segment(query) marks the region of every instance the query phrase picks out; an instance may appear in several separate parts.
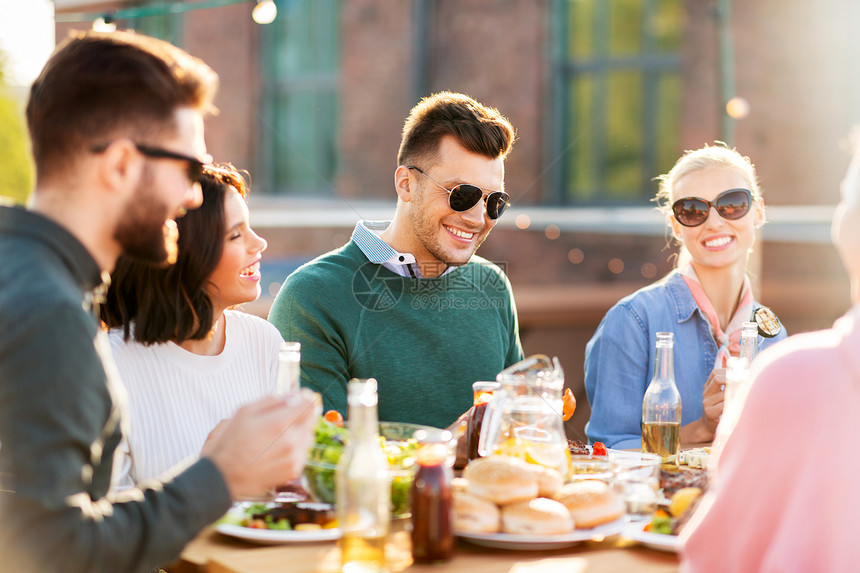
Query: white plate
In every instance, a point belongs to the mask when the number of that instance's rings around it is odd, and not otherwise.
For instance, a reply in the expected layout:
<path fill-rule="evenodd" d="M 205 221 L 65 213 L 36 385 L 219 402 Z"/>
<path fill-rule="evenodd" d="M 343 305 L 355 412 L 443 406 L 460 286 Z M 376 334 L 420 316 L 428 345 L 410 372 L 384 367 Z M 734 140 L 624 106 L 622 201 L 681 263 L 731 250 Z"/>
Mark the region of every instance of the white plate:
<path fill-rule="evenodd" d="M 477 545 L 493 548 L 523 550 L 544 550 L 568 547 L 590 540 L 601 540 L 605 537 L 621 532 L 627 524 L 626 518 L 622 518 L 617 520 L 594 528 L 575 530 L 566 534 L 538 536 L 500 533 L 456 533 L 457 536 Z"/>
<path fill-rule="evenodd" d="M 328 541 L 337 540 L 342 536 L 339 528 L 312 530 L 276 530 L 258 529 L 223 523 L 215 526 L 215 530 L 223 534 L 245 540 L 267 545 Z"/>
<path fill-rule="evenodd" d="M 630 524 L 624 531 L 622 535 L 627 538 L 631 539 L 651 548 L 664 551 L 677 553 L 680 549 L 680 544 L 678 536 L 674 535 L 669 535 L 644 531 L 644 527 L 649 523 L 646 521 L 638 521 Z"/>

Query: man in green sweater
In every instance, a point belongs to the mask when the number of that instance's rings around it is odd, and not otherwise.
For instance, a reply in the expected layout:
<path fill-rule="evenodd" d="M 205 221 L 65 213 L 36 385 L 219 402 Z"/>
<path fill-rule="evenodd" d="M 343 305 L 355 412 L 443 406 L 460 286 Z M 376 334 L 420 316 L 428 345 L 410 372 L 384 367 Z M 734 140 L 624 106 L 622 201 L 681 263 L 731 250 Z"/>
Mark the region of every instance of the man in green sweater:
<path fill-rule="evenodd" d="M 499 267 L 474 255 L 508 205 L 509 197 L 504 191 L 504 162 L 516 137 L 510 122 L 497 111 L 461 94 L 443 92 L 426 98 L 413 108 L 405 124 L 395 172 L 396 208 L 393 220 L 383 222 L 359 221 L 349 243 L 300 267 L 287 278 L 270 311 L 269 318 L 286 340 L 302 342 L 302 384 L 323 394 L 324 407 L 346 413 L 347 381 L 352 378 L 377 378 L 379 419 L 447 427 L 472 405 L 472 382 L 495 379 L 498 372 L 522 359 L 516 310 L 509 282 Z"/>

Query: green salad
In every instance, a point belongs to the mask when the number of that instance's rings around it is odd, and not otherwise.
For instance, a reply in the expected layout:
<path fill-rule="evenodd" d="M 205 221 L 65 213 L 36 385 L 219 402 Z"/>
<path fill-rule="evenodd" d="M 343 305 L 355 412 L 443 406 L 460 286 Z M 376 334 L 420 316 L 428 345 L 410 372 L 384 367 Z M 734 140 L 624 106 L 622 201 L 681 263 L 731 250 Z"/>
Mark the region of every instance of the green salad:
<path fill-rule="evenodd" d="M 310 451 L 304 474 L 309 491 L 319 502 L 335 503 L 335 470 L 348 438 L 348 430 L 344 428 L 320 418 L 315 429 L 315 442 Z M 415 453 L 417 442 L 413 439 L 392 439 L 396 437 L 402 437 L 404 426 L 411 436 L 412 426 L 405 424 L 390 424 L 383 422 L 380 426 L 380 442 L 391 466 L 392 483 L 391 488 L 391 501 L 392 515 L 401 516 L 410 513 L 410 490 L 416 468 Z"/>

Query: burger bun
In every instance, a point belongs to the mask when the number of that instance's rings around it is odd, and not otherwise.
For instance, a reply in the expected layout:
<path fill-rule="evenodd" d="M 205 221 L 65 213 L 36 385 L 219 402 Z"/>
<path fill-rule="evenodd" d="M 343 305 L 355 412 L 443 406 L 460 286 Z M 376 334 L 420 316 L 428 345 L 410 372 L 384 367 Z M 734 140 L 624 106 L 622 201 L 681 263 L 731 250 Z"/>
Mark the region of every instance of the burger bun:
<path fill-rule="evenodd" d="M 567 484 L 557 491 L 554 498 L 563 504 L 571 514 L 577 528 L 590 528 L 613 521 L 623 516 L 625 510 L 623 503 L 612 489 L 604 482 L 596 480 L 585 480 Z"/>
<path fill-rule="evenodd" d="M 561 473 L 557 470 L 545 466 L 533 464 L 529 464 L 532 470 L 536 474 L 538 481 L 538 497 L 552 498 L 555 493 L 563 486 L 564 479 Z"/>
<path fill-rule="evenodd" d="M 497 533 L 500 529 L 500 509 L 492 502 L 461 490 L 455 490 L 453 494 L 454 518 L 454 530 L 460 533 Z"/>
<path fill-rule="evenodd" d="M 468 482 L 467 488 L 468 492 L 503 506 L 509 504 L 530 500 L 538 496 L 538 477 L 529 464 L 519 459 L 507 456 L 494 455 L 488 457 L 472 460 L 464 470 L 463 476 Z"/>
<path fill-rule="evenodd" d="M 503 532 L 512 534 L 533 535 L 551 535 L 569 533 L 574 529 L 574 521 L 566 507 L 558 501 L 546 498 L 538 498 L 509 505 L 502 508 L 501 515 Z"/>

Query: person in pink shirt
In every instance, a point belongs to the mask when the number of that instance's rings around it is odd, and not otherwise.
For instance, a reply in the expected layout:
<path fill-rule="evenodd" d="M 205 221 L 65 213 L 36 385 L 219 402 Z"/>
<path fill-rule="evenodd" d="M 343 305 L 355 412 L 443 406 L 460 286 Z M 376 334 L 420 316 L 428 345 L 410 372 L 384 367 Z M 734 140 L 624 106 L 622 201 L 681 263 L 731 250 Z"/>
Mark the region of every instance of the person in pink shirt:
<path fill-rule="evenodd" d="M 860 569 L 860 545 L 856 535 L 857 511 L 860 507 L 860 458 L 849 448 L 837 449 L 838 443 L 852 443 L 860 434 L 860 237 L 860 137 L 855 137 L 854 157 L 841 186 L 841 199 L 833 218 L 832 237 L 850 277 L 852 307 L 831 329 L 793 336 L 758 355 L 752 370 L 753 383 L 734 431 L 727 438 L 717 458 L 709 491 L 682 532 L 682 571 L 693 572 L 769 571 L 792 572 L 852 571 Z"/>

